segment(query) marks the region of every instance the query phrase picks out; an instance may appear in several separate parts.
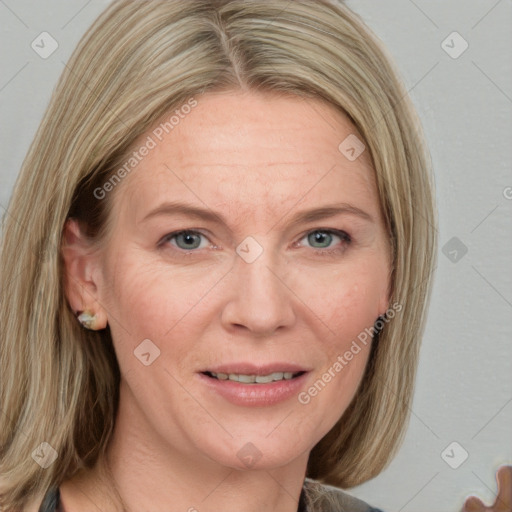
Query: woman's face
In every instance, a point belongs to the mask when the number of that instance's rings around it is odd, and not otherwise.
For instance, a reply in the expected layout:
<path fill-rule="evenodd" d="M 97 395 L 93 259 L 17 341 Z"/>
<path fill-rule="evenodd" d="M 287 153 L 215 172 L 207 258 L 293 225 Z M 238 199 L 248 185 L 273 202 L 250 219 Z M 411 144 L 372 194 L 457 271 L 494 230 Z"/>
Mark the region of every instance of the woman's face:
<path fill-rule="evenodd" d="M 351 144 L 356 128 L 340 113 L 321 101 L 254 93 L 225 92 L 195 97 L 198 105 L 166 131 L 158 123 L 138 140 L 133 150 L 146 146 L 138 164 L 113 190 L 113 236 L 97 264 L 95 299 L 106 312 L 122 374 L 121 403 L 134 431 L 149 450 L 166 451 L 235 468 L 276 468 L 306 455 L 333 426 L 347 408 L 361 380 L 370 349 L 369 343 L 347 359 L 353 341 L 388 309 L 389 246 L 367 150 L 354 159 L 359 149 Z M 241 375 L 248 382 L 259 376 L 260 383 L 235 382 L 206 372 Z M 274 372 L 285 380 L 266 382 Z"/>

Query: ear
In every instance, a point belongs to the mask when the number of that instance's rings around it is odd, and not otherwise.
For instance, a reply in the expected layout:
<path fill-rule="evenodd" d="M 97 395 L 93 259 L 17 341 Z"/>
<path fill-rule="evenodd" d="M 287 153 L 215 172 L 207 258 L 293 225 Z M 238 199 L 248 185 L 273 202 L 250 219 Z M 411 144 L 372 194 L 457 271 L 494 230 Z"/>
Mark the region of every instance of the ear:
<path fill-rule="evenodd" d="M 106 328 L 108 319 L 106 312 L 99 302 L 99 284 L 97 268 L 98 259 L 81 230 L 78 221 L 74 219 L 68 219 L 64 227 L 61 251 L 64 262 L 64 283 L 65 293 L 70 306 L 75 313 L 79 311 L 88 311 L 97 316 L 94 325 L 94 330 Z"/>

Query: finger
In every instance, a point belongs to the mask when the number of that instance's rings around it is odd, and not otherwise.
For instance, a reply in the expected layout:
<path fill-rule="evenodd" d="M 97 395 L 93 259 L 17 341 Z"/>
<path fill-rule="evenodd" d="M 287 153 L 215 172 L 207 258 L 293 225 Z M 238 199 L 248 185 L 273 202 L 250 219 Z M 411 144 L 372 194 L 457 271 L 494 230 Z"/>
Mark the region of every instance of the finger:
<path fill-rule="evenodd" d="M 512 511 L 512 466 L 503 466 L 498 469 L 496 478 L 498 486 L 498 494 L 494 505 L 491 511 L 502 512 L 508 512 Z"/>
<path fill-rule="evenodd" d="M 462 512 L 485 512 L 486 508 L 485 506 L 480 499 L 475 496 L 470 496 L 464 503 L 463 507 Z"/>

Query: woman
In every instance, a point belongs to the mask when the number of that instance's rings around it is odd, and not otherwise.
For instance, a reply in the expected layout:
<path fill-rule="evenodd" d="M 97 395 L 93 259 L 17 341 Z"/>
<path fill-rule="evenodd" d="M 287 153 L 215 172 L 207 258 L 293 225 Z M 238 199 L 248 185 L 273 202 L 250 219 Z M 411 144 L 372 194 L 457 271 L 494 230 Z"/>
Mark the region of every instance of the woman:
<path fill-rule="evenodd" d="M 5 511 L 166 510 L 278 510 L 282 512 L 328 510 L 378 510 L 342 491 L 377 476 L 395 454 L 406 427 L 436 255 L 436 219 L 430 166 L 416 115 L 394 68 L 370 30 L 343 4 L 326 0 L 254 0 L 137 2 L 121 0 L 112 3 L 84 36 L 63 75 L 21 171 L 5 220 L 1 269 L 2 415 L 0 431 L 2 505 Z"/>

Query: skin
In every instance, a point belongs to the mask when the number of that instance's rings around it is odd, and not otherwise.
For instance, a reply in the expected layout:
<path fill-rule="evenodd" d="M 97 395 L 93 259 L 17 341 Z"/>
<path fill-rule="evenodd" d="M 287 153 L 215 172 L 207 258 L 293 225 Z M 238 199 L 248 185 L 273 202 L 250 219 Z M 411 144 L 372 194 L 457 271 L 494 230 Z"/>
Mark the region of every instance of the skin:
<path fill-rule="evenodd" d="M 343 114 L 322 101 L 251 92 L 227 91 L 197 97 L 198 104 L 138 165 L 112 192 L 115 224 L 105 248 L 91 251 L 74 221 L 66 223 L 63 253 L 66 271 L 66 294 L 73 310 L 89 309 L 97 314 L 97 330 L 109 324 L 122 374 L 118 418 L 108 454 L 118 491 L 131 510 L 147 510 L 148 497 L 153 511 L 199 511 L 296 511 L 310 450 L 332 428 L 348 406 L 362 378 L 371 345 L 366 346 L 305 406 L 295 397 L 270 406 L 251 407 L 235 405 L 205 387 L 197 373 L 215 364 L 248 361 L 265 364 L 283 360 L 310 369 L 303 391 L 311 387 L 364 330 L 389 308 L 390 249 L 368 152 L 351 162 L 337 149 L 341 141 L 358 131 Z M 111 487 L 102 486 L 95 469 L 61 484 L 61 500 L 65 511 L 91 510 L 91 502 L 103 510 L 113 510 Z M 219 213 L 228 221 L 225 225 L 180 214 L 143 217 L 164 201 L 181 201 Z M 294 225 L 289 220 L 300 211 L 345 202 L 370 214 L 371 222 L 350 212 Z M 235 250 L 250 235 L 264 250 L 254 262 L 246 263 Z M 160 355 L 146 367 L 133 352 L 147 338 L 160 349 Z M 182 237 L 162 241 L 167 234 L 186 229 L 199 231 L 200 248 L 187 250 Z M 249 442 L 261 456 L 250 468 L 237 454 Z M 334 233 L 316 242 L 312 232 L 334 228 L 349 233 L 350 243 Z M 148 130 L 133 146 L 138 148 L 153 131 Z"/>

